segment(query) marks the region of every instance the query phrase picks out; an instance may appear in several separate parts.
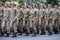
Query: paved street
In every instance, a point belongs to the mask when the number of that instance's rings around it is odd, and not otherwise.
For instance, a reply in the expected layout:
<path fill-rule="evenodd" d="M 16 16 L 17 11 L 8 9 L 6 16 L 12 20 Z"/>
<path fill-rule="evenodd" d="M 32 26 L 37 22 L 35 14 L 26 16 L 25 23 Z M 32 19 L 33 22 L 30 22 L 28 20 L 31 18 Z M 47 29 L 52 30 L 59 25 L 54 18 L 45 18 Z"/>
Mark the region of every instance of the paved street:
<path fill-rule="evenodd" d="M 26 36 L 22 35 L 23 36 L 18 36 L 15 38 L 10 37 L 12 36 L 8 37 L 0 37 L 0 40 L 60 40 L 60 34 L 53 34 L 52 36 L 44 35 L 37 35 L 36 37 L 32 37 L 30 34 L 30 36 Z"/>

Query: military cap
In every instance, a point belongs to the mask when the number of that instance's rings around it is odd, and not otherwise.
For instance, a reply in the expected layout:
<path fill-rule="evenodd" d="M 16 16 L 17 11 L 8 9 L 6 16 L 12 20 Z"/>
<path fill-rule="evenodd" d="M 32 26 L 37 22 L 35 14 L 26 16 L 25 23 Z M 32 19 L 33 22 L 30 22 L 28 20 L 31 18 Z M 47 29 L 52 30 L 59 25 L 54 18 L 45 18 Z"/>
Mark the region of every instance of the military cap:
<path fill-rule="evenodd" d="M 10 2 L 5 2 L 5 6 L 7 3 L 10 7 Z"/>
<path fill-rule="evenodd" d="M 44 6 L 46 5 L 44 4 L 40 4 L 39 6 L 43 5 Z"/>
<path fill-rule="evenodd" d="M 15 1 L 14 2 L 17 6 L 19 3 Z"/>
<path fill-rule="evenodd" d="M 57 8 L 59 6 L 55 5 L 53 6 Z"/>
<path fill-rule="evenodd" d="M 16 4 L 19 5 L 21 6 L 21 4 Z"/>

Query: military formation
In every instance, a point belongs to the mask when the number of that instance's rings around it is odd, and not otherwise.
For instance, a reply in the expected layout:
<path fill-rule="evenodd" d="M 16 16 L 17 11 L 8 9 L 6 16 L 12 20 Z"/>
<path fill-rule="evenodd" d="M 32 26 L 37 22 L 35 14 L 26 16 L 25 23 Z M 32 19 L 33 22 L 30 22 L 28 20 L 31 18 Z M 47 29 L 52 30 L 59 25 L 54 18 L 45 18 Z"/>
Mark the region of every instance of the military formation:
<path fill-rule="evenodd" d="M 1 1 L 0 4 L 0 37 L 5 37 L 3 36 L 8 37 L 12 34 L 13 36 L 11 37 L 15 37 L 18 35 L 16 34 L 21 35 L 25 34 L 25 36 L 30 36 L 28 35 L 32 34 L 32 36 L 37 36 L 38 34 L 43 35 L 45 35 L 47 30 L 48 34 L 48 35 L 57 34 L 59 34 L 60 30 L 60 7 L 56 6 L 57 5 L 54 6 L 50 4 L 47 5 L 47 6 L 43 4 L 41 4 L 38 8 L 38 5 L 36 4 L 30 5 L 26 4 L 22 6 L 22 4 L 21 6 L 18 2 L 14 2 L 10 3 L 12 2 L 6 2 L 4 5 Z"/>

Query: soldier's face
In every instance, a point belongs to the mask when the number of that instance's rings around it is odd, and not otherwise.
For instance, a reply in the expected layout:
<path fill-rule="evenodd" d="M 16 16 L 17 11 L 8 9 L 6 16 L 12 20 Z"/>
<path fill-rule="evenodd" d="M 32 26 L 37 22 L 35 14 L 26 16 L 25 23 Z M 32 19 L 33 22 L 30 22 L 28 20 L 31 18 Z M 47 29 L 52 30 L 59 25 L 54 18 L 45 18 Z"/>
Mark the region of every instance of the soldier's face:
<path fill-rule="evenodd" d="M 35 8 L 35 5 L 33 5 L 33 8 Z"/>
<path fill-rule="evenodd" d="M 28 6 L 24 6 L 25 10 L 27 7 Z"/>
<path fill-rule="evenodd" d="M 49 9 L 52 7 L 48 6 L 48 10 Z"/>
<path fill-rule="evenodd" d="M 43 9 L 43 6 L 41 4 L 40 8 Z"/>
<path fill-rule="evenodd" d="M 20 6 L 19 4 L 17 7 L 18 9 L 22 7 Z"/>
<path fill-rule="evenodd" d="M 2 7 L 2 4 L 0 4 L 0 7 Z"/>
<path fill-rule="evenodd" d="M 32 9 L 31 5 L 30 7 L 29 5 L 29 9 Z"/>
<path fill-rule="evenodd" d="M 7 4 L 5 4 L 5 7 L 9 7 L 9 5 Z"/>
<path fill-rule="evenodd" d="M 13 3 L 11 6 L 12 8 L 16 6 L 14 5 Z"/>

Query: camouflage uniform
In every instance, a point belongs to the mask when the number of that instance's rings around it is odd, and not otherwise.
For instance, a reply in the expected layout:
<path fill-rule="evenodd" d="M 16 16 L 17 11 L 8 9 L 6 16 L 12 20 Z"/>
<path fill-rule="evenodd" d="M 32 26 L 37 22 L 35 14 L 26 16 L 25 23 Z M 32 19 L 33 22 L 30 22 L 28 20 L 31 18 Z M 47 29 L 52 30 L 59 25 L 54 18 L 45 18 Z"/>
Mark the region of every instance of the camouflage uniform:
<path fill-rule="evenodd" d="M 33 9 L 34 14 L 33 15 L 33 32 L 35 37 L 37 33 L 38 34 L 39 34 L 38 30 L 39 26 L 38 19 L 39 21 L 38 14 L 38 9 Z"/>
<path fill-rule="evenodd" d="M 27 8 L 28 9 L 24 9 L 23 12 L 24 16 L 23 21 L 23 26 L 25 26 L 27 35 L 29 35 L 30 31 L 30 27 L 29 24 L 30 26 L 29 22 L 29 18 L 30 12 L 29 14 L 29 9 Z"/>
<path fill-rule="evenodd" d="M 52 34 L 53 26 L 53 20 L 52 16 L 53 14 L 53 10 L 51 9 L 48 10 L 47 8 L 45 12 L 46 12 L 46 16 L 45 14 L 46 18 L 46 26 L 48 30 L 50 36 Z"/>
<path fill-rule="evenodd" d="M 16 37 L 17 29 L 17 24 L 16 20 L 17 22 L 16 15 L 17 15 L 16 12 L 15 4 L 14 3 L 10 6 L 14 5 L 14 7 L 11 7 L 10 12 L 10 25 L 11 29 L 13 32 L 14 36 L 12 37 Z"/>
<path fill-rule="evenodd" d="M 33 30 L 33 23 L 34 19 L 33 21 L 34 16 L 33 18 L 34 12 L 32 8 L 30 10 L 29 8 L 30 17 L 29 15 L 30 27 L 30 31 L 32 34 Z"/>
<path fill-rule="evenodd" d="M 58 33 L 59 29 L 59 25 L 57 24 L 59 24 L 58 19 L 59 21 L 58 14 L 58 10 L 56 8 L 53 13 L 53 19 L 54 23 L 53 28 L 55 34 Z"/>
<path fill-rule="evenodd" d="M 45 22 L 46 24 L 45 19 L 45 9 L 40 9 L 39 12 L 39 16 L 40 14 L 39 19 L 39 23 L 41 30 L 41 34 L 45 34 L 46 29 L 45 31 L 46 28 L 45 25 L 46 27 Z"/>

